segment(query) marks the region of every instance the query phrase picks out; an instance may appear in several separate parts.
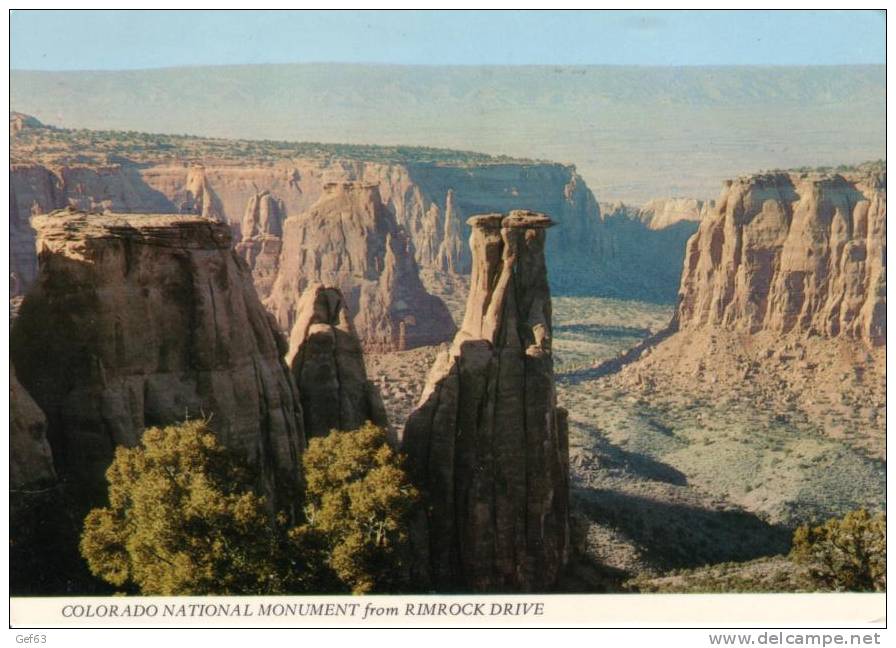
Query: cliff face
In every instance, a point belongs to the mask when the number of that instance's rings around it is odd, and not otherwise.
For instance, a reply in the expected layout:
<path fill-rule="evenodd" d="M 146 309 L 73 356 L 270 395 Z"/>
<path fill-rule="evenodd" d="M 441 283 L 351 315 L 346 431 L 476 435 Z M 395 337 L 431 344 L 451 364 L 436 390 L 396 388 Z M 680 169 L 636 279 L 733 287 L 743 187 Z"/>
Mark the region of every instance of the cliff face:
<path fill-rule="evenodd" d="M 648 201 L 638 211 L 638 217 L 652 230 L 661 230 L 683 221 L 699 223 L 708 212 L 712 205 L 701 200 L 690 198 L 660 198 Z"/>
<path fill-rule="evenodd" d="M 706 209 L 705 204 L 695 213 L 697 201 L 682 199 L 656 199 L 639 208 L 622 203 L 602 204 L 601 211 L 605 226 L 605 258 L 594 260 L 607 282 L 606 294 L 613 297 L 634 298 L 650 301 L 673 303 L 678 292 L 687 241 L 697 231 L 699 220 Z"/>
<path fill-rule="evenodd" d="M 777 174 L 750 176 L 727 183 L 716 206 L 688 243 L 676 320 L 681 329 L 715 326 L 754 333 L 763 330 L 860 339 L 877 346 L 886 343 L 886 172 L 873 172 L 853 175 Z"/>
<path fill-rule="evenodd" d="M 37 273 L 37 258 L 35 242 L 35 233 L 30 223 L 30 219 L 33 214 L 46 213 L 63 205 L 62 190 L 58 177 L 41 165 L 13 165 L 10 170 L 10 297 L 21 296 L 34 281 Z"/>
<path fill-rule="evenodd" d="M 327 435 L 331 430 L 355 430 L 368 421 L 381 426 L 387 426 L 385 409 L 378 391 L 374 385 L 368 381 L 361 344 L 351 324 L 351 317 L 341 292 L 337 289 L 314 284 L 307 289 L 299 302 L 297 320 L 291 334 L 287 359 L 301 394 L 306 434 L 310 437 Z"/>
<path fill-rule="evenodd" d="M 171 150 L 168 157 L 136 163 L 122 157 L 131 153 L 123 146 L 113 148 L 117 155 L 104 154 L 105 164 L 82 163 L 71 160 L 38 162 L 48 156 L 29 152 L 16 158 L 34 160 L 35 164 L 14 164 L 11 168 L 11 194 L 17 197 L 14 220 L 26 231 L 31 212 L 42 213 L 71 204 L 84 209 L 103 211 L 195 213 L 228 223 L 238 235 L 249 204 L 266 191 L 282 206 L 283 219 L 307 212 L 323 195 L 327 183 L 362 182 L 377 184 L 382 201 L 409 238 L 411 251 L 428 291 L 441 294 L 456 276 L 469 276 L 471 260 L 465 242 L 470 232 L 465 220 L 475 213 L 530 208 L 546 213 L 564 227 L 548 243 L 548 254 L 553 260 L 548 276 L 554 292 L 654 298 L 649 287 L 654 284 L 634 258 L 639 248 L 631 246 L 624 226 L 619 236 L 615 221 L 605 222 L 594 196 L 572 166 L 534 162 L 496 163 L 379 162 L 336 156 L 318 159 L 228 160 L 198 155 L 199 163 L 179 161 L 198 158 L 187 151 Z M 264 295 L 269 287 L 271 263 L 255 264 L 259 292 Z M 35 263 L 27 231 L 14 251 L 22 257 L 22 265 Z M 32 176 L 38 168 L 47 178 L 46 186 L 38 189 Z M 678 280 L 661 298 L 674 300 Z M 33 271 L 24 270 L 23 289 L 33 280 Z M 241 232 L 242 242 L 259 236 Z M 273 249 L 262 256 L 274 258 Z"/>
<path fill-rule="evenodd" d="M 235 246 L 236 251 L 247 263 L 252 272 L 255 285 L 259 295 L 263 300 L 269 296 L 279 269 L 279 259 L 282 247 L 283 222 L 286 216 L 284 202 L 265 191 L 252 196 L 247 206 L 240 228 L 242 239 Z"/>
<path fill-rule="evenodd" d="M 255 293 L 248 271 L 232 251 L 229 227 L 200 217 L 108 214 L 100 216 L 67 210 L 34 219 L 40 253 L 40 272 L 12 328 L 10 349 L 21 382 L 46 414 L 57 468 L 87 484 L 100 484 L 116 445 L 135 446 L 144 427 L 180 422 L 186 417 L 211 416 L 211 426 L 227 446 L 242 453 L 259 469 L 262 492 L 289 505 L 304 442 L 301 411 L 293 381 L 281 356 L 286 348 Z"/>
<path fill-rule="evenodd" d="M 289 217 L 283 224 L 283 243 L 277 279 L 266 303 L 283 330 L 290 330 L 297 321 L 299 297 L 308 285 L 317 282 L 336 287 L 345 295 L 348 309 L 354 314 L 353 325 L 366 348 L 374 350 L 397 350 L 442 342 L 454 332 L 453 319 L 442 301 L 426 291 L 419 277 L 409 241 L 381 200 L 377 185 L 365 183 L 332 183 L 327 185 L 320 200 L 306 212 Z"/>
<path fill-rule="evenodd" d="M 429 555 L 421 570 L 438 590 L 469 589 L 480 591 L 543 591 L 553 586 L 568 554 L 568 449 L 565 411 L 556 406 L 551 345 L 551 306 L 545 262 L 545 229 L 553 223 L 541 214 L 517 211 L 508 215 L 492 214 L 471 219 L 472 278 L 464 322 L 451 347 L 437 358 L 418 406 L 409 419 L 401 441 L 413 477 L 424 495 L 427 506 L 425 528 L 416 538 L 422 555 Z"/>
<path fill-rule="evenodd" d="M 47 420 L 40 408 L 18 381 L 14 369 L 10 365 L 10 423 L 9 432 L 10 486 L 13 490 L 34 484 L 54 482 L 56 478 L 52 454 L 47 437 Z"/>

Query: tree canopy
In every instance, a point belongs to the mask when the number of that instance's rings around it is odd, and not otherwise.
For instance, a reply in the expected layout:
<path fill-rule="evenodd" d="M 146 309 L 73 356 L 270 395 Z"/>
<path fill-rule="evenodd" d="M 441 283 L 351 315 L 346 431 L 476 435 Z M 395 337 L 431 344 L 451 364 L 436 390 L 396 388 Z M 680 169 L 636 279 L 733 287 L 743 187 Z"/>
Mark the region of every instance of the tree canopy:
<path fill-rule="evenodd" d="M 139 447 L 119 447 L 107 472 L 109 506 L 91 510 L 85 519 L 80 548 L 91 572 L 112 585 L 147 595 L 256 594 L 394 591 L 403 587 L 406 578 L 407 526 L 417 495 L 401 467 L 401 457 L 387 444 L 385 432 L 369 423 L 356 431 L 333 431 L 328 437 L 313 439 L 304 456 L 306 520 L 289 529 L 284 515 L 274 516 L 265 499 L 253 493 L 251 472 L 238 457 L 221 446 L 205 421 L 189 421 L 182 424 L 145 430 Z"/>

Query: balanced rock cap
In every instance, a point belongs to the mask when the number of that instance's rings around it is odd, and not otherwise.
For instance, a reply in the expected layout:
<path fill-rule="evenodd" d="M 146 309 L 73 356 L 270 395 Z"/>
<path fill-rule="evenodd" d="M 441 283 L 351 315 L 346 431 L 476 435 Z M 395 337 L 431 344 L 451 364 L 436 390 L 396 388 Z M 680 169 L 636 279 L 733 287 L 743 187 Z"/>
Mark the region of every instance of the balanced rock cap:
<path fill-rule="evenodd" d="M 541 229 L 550 227 L 555 224 L 552 219 L 543 213 L 526 210 L 513 210 L 506 214 L 498 213 L 491 213 L 473 216 L 467 220 L 467 224 L 475 228 L 488 229 L 509 228 L 536 228 Z"/>

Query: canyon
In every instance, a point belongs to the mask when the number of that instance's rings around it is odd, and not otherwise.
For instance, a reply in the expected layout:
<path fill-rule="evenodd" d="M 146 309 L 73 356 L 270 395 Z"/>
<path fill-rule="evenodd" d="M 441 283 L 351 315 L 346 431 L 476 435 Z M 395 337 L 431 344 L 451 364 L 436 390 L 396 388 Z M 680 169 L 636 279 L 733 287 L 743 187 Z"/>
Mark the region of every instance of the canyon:
<path fill-rule="evenodd" d="M 326 186 L 355 182 L 376 185 L 381 202 L 407 238 L 407 245 L 427 292 L 462 307 L 472 261 L 465 243 L 471 232 L 465 220 L 474 214 L 523 208 L 549 213 L 562 228 L 548 241 L 549 279 L 554 294 L 590 294 L 674 302 L 683 252 L 680 242 L 693 230 L 690 222 L 676 222 L 660 229 L 628 214 L 605 214 L 574 166 L 439 149 L 318 145 L 295 143 L 234 141 L 107 131 L 72 131 L 37 124 L 14 119 L 10 175 L 11 253 L 11 294 L 20 296 L 35 279 L 34 233 L 27 222 L 31 216 L 70 206 L 90 211 L 200 214 L 230 224 L 241 255 L 253 267 L 256 286 L 265 299 L 276 281 L 284 245 L 292 244 L 279 233 L 287 222 L 309 212 L 326 194 Z M 284 333 L 289 333 L 288 321 L 281 321 Z M 363 342 L 367 343 L 363 327 L 358 328 Z"/>
<path fill-rule="evenodd" d="M 672 570 L 726 562 L 781 570 L 794 525 L 860 508 L 885 509 L 886 163 L 839 169 L 763 172 L 726 181 L 716 201 L 666 197 L 641 204 L 599 203 L 573 166 L 445 150 L 243 141 L 52 128 L 24 115 L 11 115 L 11 411 L 12 483 L 19 489 L 39 489 L 71 479 L 98 482 L 116 444 L 133 445 L 143 427 L 211 413 L 214 430 L 260 470 L 259 490 L 276 500 L 290 497 L 305 440 L 371 420 L 390 429 L 429 508 L 412 527 L 416 578 L 438 591 L 611 591 L 644 586 Z"/>
<path fill-rule="evenodd" d="M 736 561 L 720 572 L 747 582 L 760 578 L 793 588 L 794 565 L 772 555 L 786 552 L 789 531 L 798 524 L 846 513 L 859 507 L 885 509 L 885 379 L 886 169 L 875 163 L 845 172 L 798 172 L 750 175 L 725 182 L 720 196 L 708 210 L 687 246 L 678 304 L 669 325 L 614 359 L 558 377 L 559 392 L 570 412 L 572 498 L 580 515 L 580 549 L 607 570 L 639 575 L 635 587 L 653 588 L 654 578 L 673 567 L 685 570 L 661 587 L 687 590 L 692 567 Z M 601 421 L 581 414 L 586 411 L 602 411 Z"/>

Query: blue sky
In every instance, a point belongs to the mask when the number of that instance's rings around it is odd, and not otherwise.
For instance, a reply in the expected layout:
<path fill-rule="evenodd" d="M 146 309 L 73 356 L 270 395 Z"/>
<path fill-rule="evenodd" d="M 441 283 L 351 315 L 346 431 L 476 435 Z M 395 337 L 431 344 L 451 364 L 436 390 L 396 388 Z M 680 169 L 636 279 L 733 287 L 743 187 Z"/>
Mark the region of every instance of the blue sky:
<path fill-rule="evenodd" d="M 883 11 L 327 11 L 16 11 L 11 18 L 11 68 L 16 69 L 71 70 L 84 69 L 125 69 L 196 65 L 318 62 L 359 62 L 404 64 L 571 64 L 700 65 L 762 64 L 785 65 L 885 63 L 885 16 Z"/>

